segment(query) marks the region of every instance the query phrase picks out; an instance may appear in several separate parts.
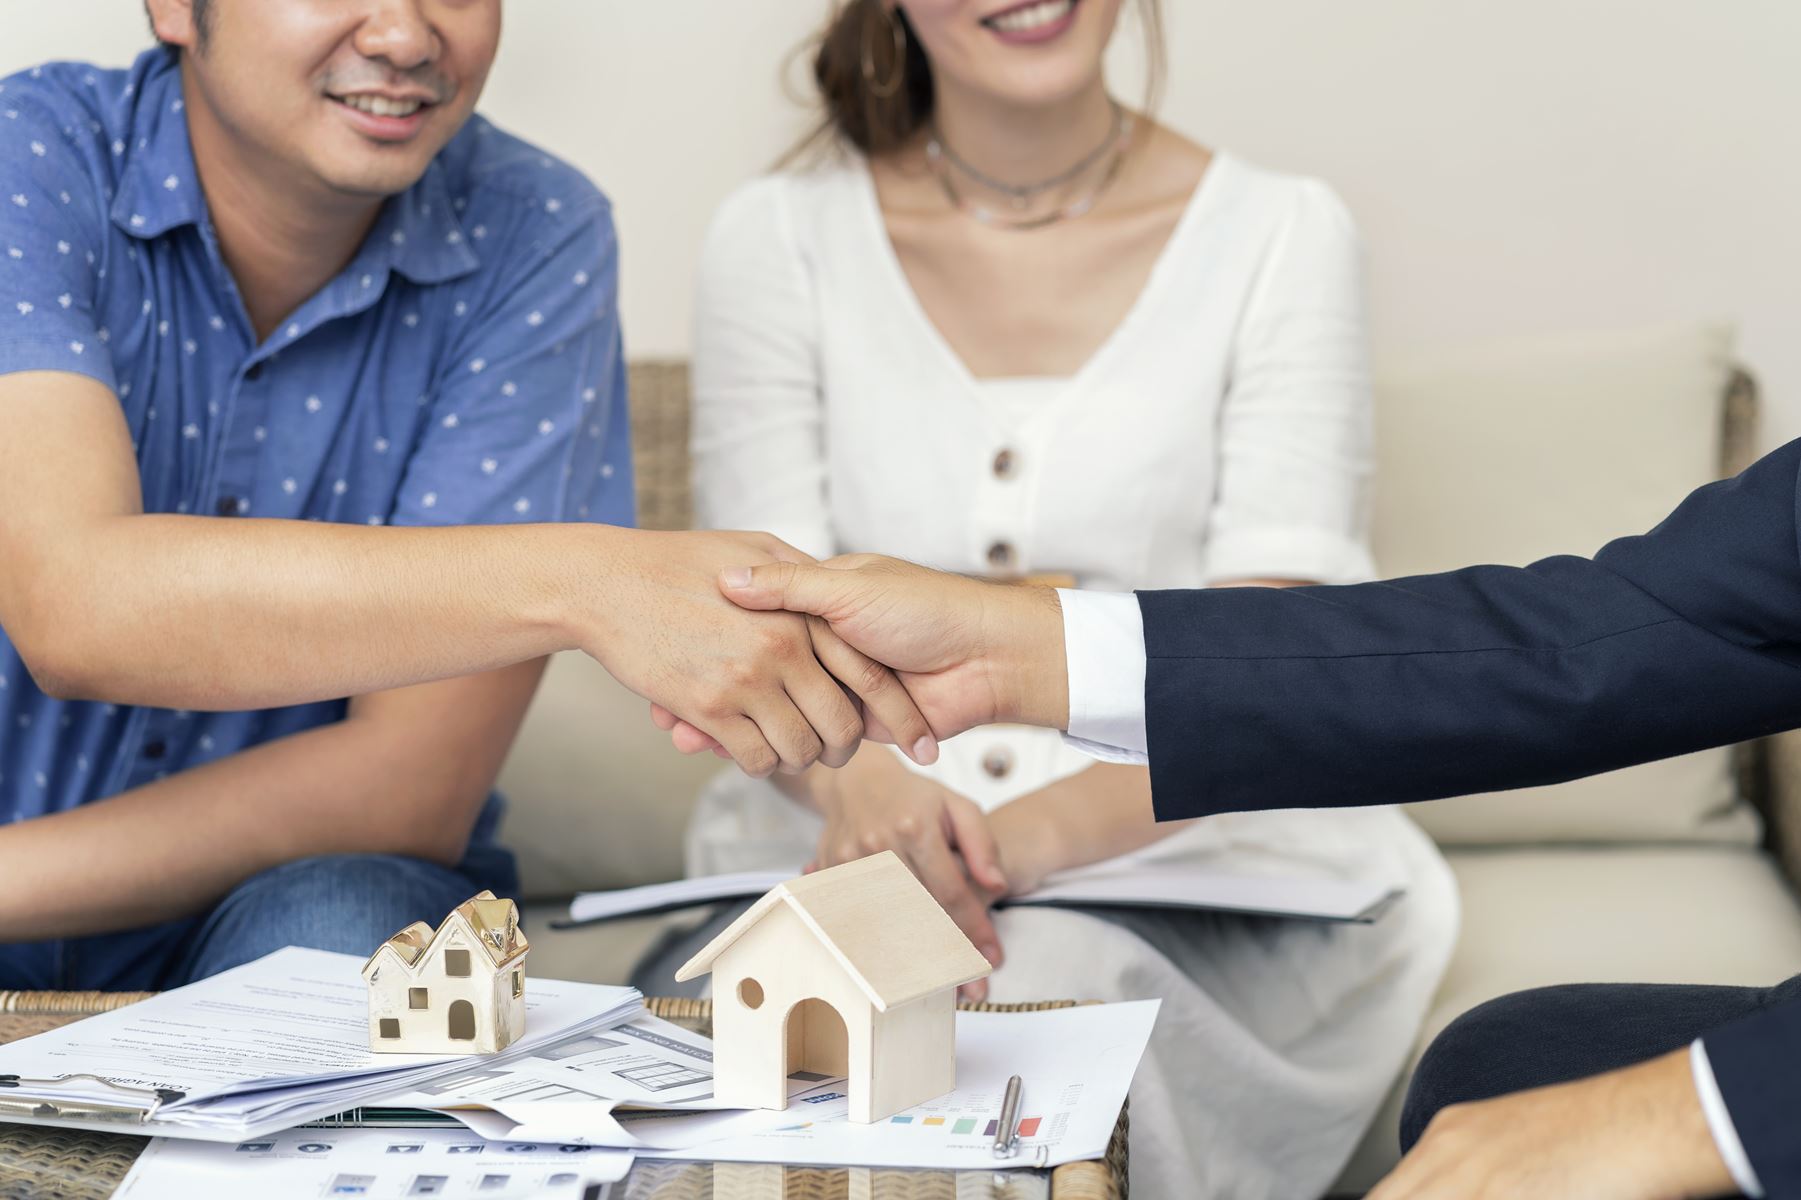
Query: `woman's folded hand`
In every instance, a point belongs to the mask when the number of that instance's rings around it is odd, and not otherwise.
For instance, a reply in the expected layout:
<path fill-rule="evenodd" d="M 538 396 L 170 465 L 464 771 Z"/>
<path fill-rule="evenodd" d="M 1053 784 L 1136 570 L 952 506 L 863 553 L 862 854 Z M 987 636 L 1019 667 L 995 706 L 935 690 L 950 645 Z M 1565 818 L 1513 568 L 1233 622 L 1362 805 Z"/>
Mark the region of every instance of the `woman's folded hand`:
<path fill-rule="evenodd" d="M 998 967 L 1004 958 L 989 910 L 993 901 L 1008 890 L 1008 882 L 1000 867 L 996 842 L 987 817 L 974 802 L 907 768 L 885 750 L 861 756 L 843 770 L 809 772 L 804 802 L 816 808 L 826 821 L 810 870 L 834 866 L 889 849 L 900 857 L 988 960 Z M 963 989 L 963 998 L 981 1001 L 987 994 L 987 981 L 977 981 Z"/>

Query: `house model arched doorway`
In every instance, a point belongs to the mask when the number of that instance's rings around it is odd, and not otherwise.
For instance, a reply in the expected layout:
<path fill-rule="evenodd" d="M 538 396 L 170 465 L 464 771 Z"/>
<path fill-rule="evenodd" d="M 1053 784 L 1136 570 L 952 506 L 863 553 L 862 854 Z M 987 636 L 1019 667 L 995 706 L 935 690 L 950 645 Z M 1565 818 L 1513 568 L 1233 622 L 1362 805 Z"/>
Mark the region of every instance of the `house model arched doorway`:
<path fill-rule="evenodd" d="M 849 1076 L 848 1031 L 844 1020 L 834 1007 L 821 998 L 807 998 L 794 1005 L 787 1016 L 784 1029 L 786 1071 L 790 1074 L 800 1070 L 827 1076 Z"/>
<path fill-rule="evenodd" d="M 475 1012 L 472 1004 L 466 1000 L 456 1000 L 448 1007 L 448 1037 L 453 1040 L 473 1040 L 476 1035 Z"/>

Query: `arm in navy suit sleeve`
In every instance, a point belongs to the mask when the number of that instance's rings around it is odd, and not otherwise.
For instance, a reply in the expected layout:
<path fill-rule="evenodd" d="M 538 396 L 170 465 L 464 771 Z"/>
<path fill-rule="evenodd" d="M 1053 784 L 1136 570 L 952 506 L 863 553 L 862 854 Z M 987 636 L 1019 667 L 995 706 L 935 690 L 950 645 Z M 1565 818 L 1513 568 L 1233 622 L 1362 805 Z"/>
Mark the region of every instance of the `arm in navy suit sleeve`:
<path fill-rule="evenodd" d="M 1801 1138 L 1795 1134 L 1801 1123 L 1801 1049 L 1801 1001 L 1788 1000 L 1706 1034 L 1703 1039 L 1716 1082 L 1740 1142 L 1768 1200 L 1801 1197 Z"/>
<path fill-rule="evenodd" d="M 1700 489 L 1650 533 L 1613 541 L 1591 559 L 1557 556 L 1523 568 L 1478 567 L 1437 575 L 1339 587 L 1140 592 L 1147 655 L 1146 714 L 1156 813 L 1164 821 L 1227 811 L 1397 803 L 1544 784 L 1801 726 L 1801 558 L 1795 532 L 1800 441 L 1763 458 L 1739 477 Z"/>
<path fill-rule="evenodd" d="M 1522 568 L 1490 567 L 1349 587 L 1140 593 L 1147 660 L 1145 700 L 1155 808 L 1159 820 L 1242 810 L 1392 803 L 1544 784 L 1801 726 L 1801 554 L 1797 542 L 1798 441 L 1761 460 L 1737 478 L 1698 490 L 1651 533 L 1612 542 L 1591 559 L 1559 556 Z M 1706 1035 L 1707 1055 L 1740 1139 L 1768 1197 L 1801 1196 L 1801 1003 L 1788 1002 Z"/>

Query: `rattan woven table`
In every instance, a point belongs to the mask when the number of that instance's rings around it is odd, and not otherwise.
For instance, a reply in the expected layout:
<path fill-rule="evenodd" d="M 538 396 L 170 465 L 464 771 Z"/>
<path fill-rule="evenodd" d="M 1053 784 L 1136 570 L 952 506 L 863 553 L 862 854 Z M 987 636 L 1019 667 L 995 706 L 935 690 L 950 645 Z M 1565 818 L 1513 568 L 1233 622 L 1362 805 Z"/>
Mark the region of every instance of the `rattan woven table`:
<path fill-rule="evenodd" d="M 790 1167 L 778 1165 L 641 1161 L 612 1195 L 623 1200 L 1126 1200 L 1127 1115 L 1122 1111 L 1105 1159 L 1068 1164 L 1050 1171 L 970 1172 Z M 110 1133 L 50 1130 L 32 1126 L 0 1125 L 0 1200 L 107 1200 L 126 1174 L 144 1142 L 142 1138 Z M 144 993 L 57 993 L 0 991 L 0 1044 L 143 999 Z M 703 1033 L 711 1032 L 710 1001 L 653 997 L 645 1002 L 652 1013 Z M 1069 1001 L 1029 1005 L 979 1005 L 982 1011 L 1022 1011 L 1069 1006 Z"/>

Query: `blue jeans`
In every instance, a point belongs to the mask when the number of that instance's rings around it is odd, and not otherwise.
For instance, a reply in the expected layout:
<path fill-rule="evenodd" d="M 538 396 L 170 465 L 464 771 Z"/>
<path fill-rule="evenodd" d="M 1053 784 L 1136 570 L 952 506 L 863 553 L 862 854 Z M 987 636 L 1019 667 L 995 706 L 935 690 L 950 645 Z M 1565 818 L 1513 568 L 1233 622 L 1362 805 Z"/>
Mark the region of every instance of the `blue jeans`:
<path fill-rule="evenodd" d="M 113 990 L 163 990 L 203 978 L 292 944 L 367 956 L 389 936 L 417 919 L 435 926 L 454 907 L 486 887 L 501 896 L 517 895 L 517 875 L 511 853 L 492 843 L 476 843 L 455 869 L 401 856 L 352 854 L 317 857 L 287 863 L 247 879 L 206 914 L 141 929 L 56 941 L 0 945 L 0 989 Z"/>

